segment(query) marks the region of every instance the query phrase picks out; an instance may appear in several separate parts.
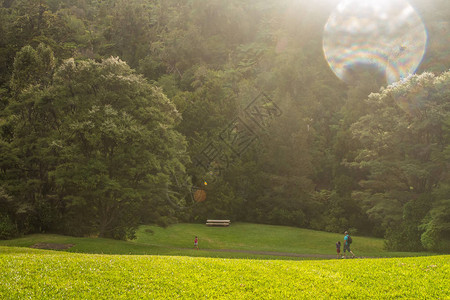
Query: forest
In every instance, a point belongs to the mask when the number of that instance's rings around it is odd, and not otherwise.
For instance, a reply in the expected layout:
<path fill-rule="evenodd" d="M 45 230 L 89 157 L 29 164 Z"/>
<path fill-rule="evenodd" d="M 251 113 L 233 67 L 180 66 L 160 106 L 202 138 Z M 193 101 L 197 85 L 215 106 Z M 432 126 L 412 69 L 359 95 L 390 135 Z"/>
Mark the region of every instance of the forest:
<path fill-rule="evenodd" d="M 7 239 L 28 233 L 47 232 L 79 236 L 95 236 L 131 240 L 140 224 L 155 224 L 166 226 L 178 222 L 204 223 L 207 218 L 229 219 L 233 221 L 293 226 L 332 232 L 350 231 L 354 234 L 385 238 L 388 250 L 450 252 L 450 6 L 447 0 L 409 0 L 426 28 L 426 49 L 415 74 L 394 82 L 372 66 L 357 63 L 341 81 L 324 56 L 324 27 L 338 0 L 253 0 L 1 0 L 0 13 L 0 239 Z M 409 50 L 400 44 L 398 52 Z"/>

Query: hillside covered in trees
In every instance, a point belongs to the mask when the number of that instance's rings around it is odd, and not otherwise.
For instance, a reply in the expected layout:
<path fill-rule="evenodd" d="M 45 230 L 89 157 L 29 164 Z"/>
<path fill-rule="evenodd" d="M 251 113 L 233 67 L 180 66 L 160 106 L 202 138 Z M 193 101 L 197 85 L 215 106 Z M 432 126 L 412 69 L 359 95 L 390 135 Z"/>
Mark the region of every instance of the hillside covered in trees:
<path fill-rule="evenodd" d="M 324 26 L 339 0 L 240 1 L 236 0 L 2 0 L 0 8 L 0 239 L 33 232 L 55 232 L 80 236 L 95 235 L 120 239 L 131 238 L 139 224 L 156 223 L 164 226 L 177 221 L 204 222 L 206 218 L 225 218 L 237 221 L 289 225 L 333 232 L 349 231 L 363 235 L 386 237 L 388 247 L 397 250 L 450 251 L 450 55 L 450 7 L 447 0 L 410 0 L 426 28 L 426 51 L 416 74 L 392 84 L 379 71 L 363 65 L 355 67 L 350 79 L 340 80 L 327 63 L 323 48 Z M 398 46 L 398 53 L 409 50 L 404 44 Z"/>

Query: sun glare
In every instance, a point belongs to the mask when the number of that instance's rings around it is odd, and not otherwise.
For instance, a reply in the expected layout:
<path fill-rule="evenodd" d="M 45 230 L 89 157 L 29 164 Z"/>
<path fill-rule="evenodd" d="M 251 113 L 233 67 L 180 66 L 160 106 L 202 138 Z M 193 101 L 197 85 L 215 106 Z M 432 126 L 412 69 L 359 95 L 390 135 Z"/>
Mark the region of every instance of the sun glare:
<path fill-rule="evenodd" d="M 325 56 L 332 70 L 338 77 L 347 82 L 352 82 L 358 74 L 356 70 L 367 68 L 375 68 L 384 74 L 388 83 L 394 82 L 415 72 L 423 57 L 425 50 L 427 38 L 426 30 L 420 17 L 406 0 L 389 1 L 385 0 L 345 0 L 340 2 L 330 16 L 324 28 L 323 41 L 323 48 Z"/>

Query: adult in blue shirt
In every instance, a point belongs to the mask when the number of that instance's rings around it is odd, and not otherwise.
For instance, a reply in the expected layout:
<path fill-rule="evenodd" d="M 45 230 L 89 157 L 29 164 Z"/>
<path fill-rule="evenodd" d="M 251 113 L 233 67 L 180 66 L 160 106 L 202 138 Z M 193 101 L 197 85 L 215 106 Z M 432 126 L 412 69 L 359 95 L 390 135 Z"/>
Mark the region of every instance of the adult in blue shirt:
<path fill-rule="evenodd" d="M 352 254 L 352 258 L 354 258 L 356 257 L 353 252 L 352 252 L 350 248 L 351 240 L 350 236 L 349 235 L 348 231 L 345 231 L 344 244 L 344 258 L 346 258 L 346 251 L 347 251 Z"/>

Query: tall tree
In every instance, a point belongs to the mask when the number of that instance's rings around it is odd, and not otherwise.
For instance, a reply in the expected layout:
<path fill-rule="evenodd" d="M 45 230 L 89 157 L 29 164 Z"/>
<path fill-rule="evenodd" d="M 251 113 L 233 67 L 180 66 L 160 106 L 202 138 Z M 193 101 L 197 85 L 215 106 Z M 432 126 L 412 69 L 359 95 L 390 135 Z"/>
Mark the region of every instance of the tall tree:
<path fill-rule="evenodd" d="M 371 172 L 368 179 L 360 182 L 365 192 L 359 195 L 359 199 L 364 202 L 369 216 L 377 220 L 385 229 L 402 224 L 404 232 L 392 238 L 393 241 L 403 238 L 402 242 L 395 245 L 401 245 L 405 248 L 415 248 L 420 235 L 418 227 L 421 221 L 428 211 L 433 199 L 430 195 L 436 188 L 445 183 L 448 176 L 448 159 L 444 155 L 449 142 L 448 138 L 445 134 L 445 126 L 450 114 L 449 98 L 450 71 L 438 76 L 428 73 L 412 76 L 405 80 L 392 85 L 378 93 L 370 95 L 367 101 L 370 112 L 352 125 L 352 131 L 355 137 L 362 143 L 363 147 L 359 152 L 356 160 L 352 165 L 359 168 L 365 168 Z M 423 197 L 427 198 L 430 205 L 422 205 Z"/>
<path fill-rule="evenodd" d="M 99 63 L 91 60 L 76 62 L 72 59 L 65 61 L 53 76 L 52 52 L 42 44 L 37 50 L 27 46 L 17 55 L 11 85 L 14 97 L 7 108 L 7 122 L 3 125 L 2 156 L 10 158 L 2 161 L 7 193 L 16 199 L 17 204 L 14 218 L 19 219 L 21 212 L 33 220 L 22 220 L 23 226 L 28 224 L 31 231 L 56 230 L 78 235 L 98 232 L 100 236 L 118 238 L 132 237 L 134 230 L 142 219 L 165 207 L 166 187 L 173 173 L 184 172 L 184 165 L 186 161 L 184 137 L 173 128 L 181 118 L 175 107 L 159 89 L 149 84 L 124 62 L 117 58 L 107 59 Z"/>
<path fill-rule="evenodd" d="M 62 134 L 59 142 L 60 152 L 60 161 L 54 173 L 58 189 L 74 225 L 87 224 L 82 221 L 86 216 L 91 230 L 99 231 L 100 236 L 122 238 L 130 235 L 140 220 L 141 213 L 152 213 L 140 211 L 144 207 L 152 208 L 151 203 L 157 203 L 155 199 L 165 196 L 163 187 L 170 178 L 170 174 L 184 170 L 184 156 L 185 146 L 183 137 L 172 128 L 180 118 L 174 105 L 157 89 L 148 84 L 143 78 L 134 74 L 127 64 L 116 58 L 111 58 L 99 63 L 89 61 L 75 63 L 73 59 L 66 61 L 60 68 L 55 76 L 55 83 L 53 87 L 55 102 L 59 109 L 62 117 Z"/>
<path fill-rule="evenodd" d="M 6 108 L 2 113 L 2 156 L 6 159 L 2 160 L 3 178 L 3 184 L 8 194 L 15 198 L 13 219 L 18 222 L 20 231 L 26 231 L 35 228 L 39 230 L 47 230 L 58 220 L 55 214 L 56 204 L 52 208 L 53 199 L 51 195 L 52 183 L 48 176 L 48 172 L 54 167 L 54 160 L 47 147 L 51 144 L 52 133 L 57 122 L 55 119 L 54 110 L 49 104 L 48 88 L 51 84 L 51 80 L 55 65 L 53 52 L 41 43 L 36 50 L 28 45 L 18 52 L 14 61 L 14 67 L 10 87 L 13 95 Z"/>

